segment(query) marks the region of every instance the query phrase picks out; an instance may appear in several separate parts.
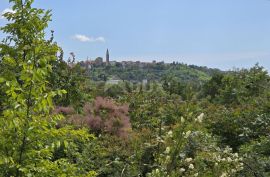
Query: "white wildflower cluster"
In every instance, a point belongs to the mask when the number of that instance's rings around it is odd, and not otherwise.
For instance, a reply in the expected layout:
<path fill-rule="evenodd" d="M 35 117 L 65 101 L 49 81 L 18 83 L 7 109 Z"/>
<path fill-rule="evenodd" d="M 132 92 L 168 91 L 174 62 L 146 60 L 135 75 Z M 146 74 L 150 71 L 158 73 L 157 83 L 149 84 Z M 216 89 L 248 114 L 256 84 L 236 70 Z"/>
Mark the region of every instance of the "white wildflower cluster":
<path fill-rule="evenodd" d="M 217 147 L 216 144 L 211 142 L 212 136 L 209 134 L 200 130 L 197 126 L 188 126 L 189 122 L 186 121 L 187 125 L 178 125 L 181 127 L 180 132 L 176 132 L 168 131 L 162 139 L 158 139 L 158 142 L 164 142 L 165 148 L 163 152 L 159 155 L 157 161 L 159 167 L 151 172 L 147 177 L 167 177 L 171 176 L 194 177 L 203 176 L 210 173 L 214 176 L 221 177 L 232 176 L 236 176 L 236 173 L 243 169 L 243 159 L 236 153 L 232 153 L 232 149 L 228 147 L 224 149 Z M 196 152 L 196 156 L 191 157 L 186 153 L 185 148 L 189 146 L 190 138 L 195 141 L 201 143 Z M 197 118 L 193 119 L 195 123 L 199 123 L 203 122 L 204 117 L 204 113 L 201 113 Z M 167 168 L 173 164 L 176 168 L 172 170 Z M 181 117 L 181 123 L 185 123 L 185 119 Z M 173 152 L 177 153 L 176 157 L 172 157 Z M 178 143 L 178 148 L 175 147 L 177 141 Z M 213 164 L 215 165 L 208 165 Z"/>
<path fill-rule="evenodd" d="M 186 171 L 186 169 L 184 168 L 180 168 L 180 171 L 181 173 Z"/>
<path fill-rule="evenodd" d="M 172 138 L 173 136 L 173 132 L 170 130 L 167 134 L 168 137 Z"/>
<path fill-rule="evenodd" d="M 193 158 L 189 157 L 183 159 L 181 164 L 182 166 L 179 170 L 179 171 L 181 175 L 182 176 L 195 177 L 199 176 L 199 173 L 195 170 L 197 170 L 195 167 L 194 163 L 195 163 Z"/>
<path fill-rule="evenodd" d="M 184 117 L 181 117 L 180 119 L 181 123 L 184 123 L 185 121 Z"/>
<path fill-rule="evenodd" d="M 228 174 L 225 172 L 223 172 L 220 177 L 228 177 Z"/>
<path fill-rule="evenodd" d="M 186 157 L 185 162 L 189 162 L 188 163 L 192 161 L 194 159 L 190 158 L 187 158 Z"/>
<path fill-rule="evenodd" d="M 164 139 L 163 141 L 162 137 L 158 136 L 156 138 L 156 142 L 160 143 L 164 143 Z"/>
<path fill-rule="evenodd" d="M 194 165 L 192 164 L 190 164 L 189 167 L 189 169 L 194 169 Z"/>
<path fill-rule="evenodd" d="M 165 159 L 165 163 L 167 164 L 170 163 L 171 159 L 171 158 L 168 154 Z"/>
<path fill-rule="evenodd" d="M 226 169 L 227 168 L 224 168 L 220 176 L 220 177 L 233 176 L 234 176 L 236 172 L 240 171 L 243 169 L 243 165 L 242 160 L 244 160 L 240 157 L 239 157 L 238 153 L 231 153 L 232 149 L 228 147 L 226 147 L 221 153 L 217 153 L 213 154 L 213 159 L 215 162 L 215 166 L 216 168 L 225 167 L 225 164 L 230 164 L 230 168 Z"/>
<path fill-rule="evenodd" d="M 195 117 L 195 122 L 203 123 L 202 122 L 204 117 L 204 113 L 201 113 L 196 119 Z"/>
<path fill-rule="evenodd" d="M 166 149 L 164 153 L 167 154 L 171 153 L 170 152 L 170 147 L 166 147 Z"/>
<path fill-rule="evenodd" d="M 187 132 L 183 132 L 184 138 L 188 138 L 192 132 L 189 130 Z"/>
<path fill-rule="evenodd" d="M 160 170 L 160 169 L 157 169 L 153 170 L 149 175 L 148 173 L 147 177 L 162 177 L 167 176 L 167 173 L 163 171 Z"/>

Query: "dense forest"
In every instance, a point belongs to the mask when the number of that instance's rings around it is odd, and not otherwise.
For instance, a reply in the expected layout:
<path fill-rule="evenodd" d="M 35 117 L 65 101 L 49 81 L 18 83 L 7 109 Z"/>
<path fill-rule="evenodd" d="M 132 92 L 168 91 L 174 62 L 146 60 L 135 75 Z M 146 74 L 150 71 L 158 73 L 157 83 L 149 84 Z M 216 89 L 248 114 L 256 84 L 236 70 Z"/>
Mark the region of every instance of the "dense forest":
<path fill-rule="evenodd" d="M 228 176 L 263 177 L 270 176 L 270 75 L 259 63 L 248 69 L 240 69 L 227 72 L 195 66 L 190 66 L 182 64 L 158 64 L 145 68 L 113 66 L 100 66 L 89 70 L 73 59 L 68 61 L 63 60 L 63 50 L 54 40 L 54 33 L 46 34 L 48 24 L 51 20 L 52 12 L 32 7 L 33 0 L 10 0 L 14 12 L 8 12 L 3 15 L 9 21 L 1 30 L 6 36 L 0 44 L 0 176 L 71 177 L 84 176 L 143 177 L 224 177 Z M 107 79 L 102 79 L 101 74 L 107 78 L 116 77 L 122 81 L 115 84 L 106 83 Z M 148 79 L 147 83 L 142 83 L 142 79 Z"/>

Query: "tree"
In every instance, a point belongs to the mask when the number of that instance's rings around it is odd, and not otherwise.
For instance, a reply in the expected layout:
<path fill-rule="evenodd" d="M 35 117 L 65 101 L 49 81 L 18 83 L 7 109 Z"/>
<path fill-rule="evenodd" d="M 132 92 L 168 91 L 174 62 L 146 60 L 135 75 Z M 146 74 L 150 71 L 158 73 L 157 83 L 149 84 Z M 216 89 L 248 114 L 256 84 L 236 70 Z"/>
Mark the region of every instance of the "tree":
<path fill-rule="evenodd" d="M 219 94 L 219 90 L 222 84 L 222 80 L 224 76 L 223 74 L 218 73 L 214 75 L 213 76 L 208 82 L 204 84 L 202 92 L 203 92 L 203 96 L 210 96 L 211 100 L 212 100 Z"/>
<path fill-rule="evenodd" d="M 64 158 L 52 160 L 53 154 L 56 148 L 64 142 L 66 148 L 71 140 L 67 138 L 66 134 L 70 134 L 70 137 L 82 137 L 79 139 L 87 141 L 91 135 L 86 135 L 83 130 L 73 133 L 66 128 L 60 129 L 55 128 L 56 123 L 62 116 L 50 114 L 53 104 L 52 100 L 54 96 L 66 93 L 64 90 L 53 91 L 48 85 L 48 77 L 52 71 L 52 62 L 56 60 L 59 47 L 51 39 L 45 40 L 45 30 L 51 18 L 51 12 L 31 7 L 34 0 L 9 0 L 13 4 L 13 8 L 14 13 L 7 13 L 3 15 L 11 22 L 1 29 L 7 36 L 0 45 L 1 66 L 0 81 L 4 99 L 2 103 L 3 110 L 0 114 L 0 176 L 61 176 L 65 174 L 69 174 L 69 176 L 75 176 L 77 170 L 76 166 Z M 89 176 L 94 173 L 89 172 Z"/>

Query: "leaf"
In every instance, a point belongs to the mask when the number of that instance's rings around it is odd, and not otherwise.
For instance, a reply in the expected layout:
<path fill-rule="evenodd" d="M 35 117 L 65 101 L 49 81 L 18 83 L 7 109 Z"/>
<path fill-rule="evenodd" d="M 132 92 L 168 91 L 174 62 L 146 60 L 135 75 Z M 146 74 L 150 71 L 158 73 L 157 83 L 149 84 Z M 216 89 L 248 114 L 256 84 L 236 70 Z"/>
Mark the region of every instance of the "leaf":
<path fill-rule="evenodd" d="M 16 104 L 14 108 L 16 109 L 20 107 L 20 104 Z"/>
<path fill-rule="evenodd" d="M 7 80 L 6 84 L 9 88 L 10 86 L 10 82 L 8 81 Z"/>
<path fill-rule="evenodd" d="M 64 141 L 64 145 L 66 149 L 69 145 L 69 142 L 65 140 Z"/>
<path fill-rule="evenodd" d="M 30 127 L 29 127 L 28 131 L 30 131 L 34 129 L 34 127 L 32 126 Z"/>
<path fill-rule="evenodd" d="M 14 119 L 13 121 L 12 121 L 15 127 L 19 127 L 19 125 L 18 121 Z"/>
<path fill-rule="evenodd" d="M 4 81 L 6 80 L 2 77 L 0 77 L 0 83 L 6 82 Z"/>
<path fill-rule="evenodd" d="M 59 141 L 57 141 L 56 146 L 58 148 L 62 147 L 61 146 L 61 142 Z"/>

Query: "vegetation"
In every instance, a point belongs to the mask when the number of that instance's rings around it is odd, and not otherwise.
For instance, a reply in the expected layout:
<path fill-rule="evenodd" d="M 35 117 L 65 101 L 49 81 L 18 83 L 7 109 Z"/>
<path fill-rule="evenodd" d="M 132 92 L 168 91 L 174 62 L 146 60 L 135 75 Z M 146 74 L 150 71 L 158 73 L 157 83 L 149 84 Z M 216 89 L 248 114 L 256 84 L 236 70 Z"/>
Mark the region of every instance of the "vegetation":
<path fill-rule="evenodd" d="M 200 176 L 205 177 L 245 176 L 249 177 L 270 176 L 270 77 L 267 71 L 257 64 L 253 68 L 222 72 L 218 70 L 180 64 L 166 64 L 158 63 L 139 68 L 133 65 L 129 65 L 124 68 L 120 65 L 106 66 L 102 64 L 90 69 L 82 67 L 82 63 L 76 63 L 74 53 L 67 62 L 63 60 L 63 51 L 54 40 L 53 31 L 49 39 L 45 39 L 45 30 L 51 18 L 51 12 L 31 7 L 34 0 L 9 0 L 13 5 L 13 13 L 9 12 L 3 15 L 8 19 L 9 23 L 0 29 L 7 35 L 0 45 L 0 176 L 98 176 L 133 177 L 131 176 L 156 177 Z M 117 83 L 106 83 L 107 78 L 117 77 L 124 81 Z M 143 79 L 148 79 L 148 83 L 141 83 Z"/>
<path fill-rule="evenodd" d="M 140 82 L 144 80 L 159 80 L 159 81 L 163 78 L 169 77 L 174 78 L 180 81 L 205 81 L 209 79 L 214 73 L 221 72 L 220 70 L 216 69 L 203 68 L 191 66 L 184 64 L 175 63 L 171 64 L 165 64 L 164 62 L 154 63 L 128 62 L 130 63 L 125 64 L 118 62 L 114 65 L 108 65 L 104 64 L 93 67 L 89 75 L 92 80 L 99 81 L 104 81 L 108 80 L 112 78 L 121 80 L 126 81 Z M 81 66 L 85 66 L 84 62 L 81 62 Z"/>

